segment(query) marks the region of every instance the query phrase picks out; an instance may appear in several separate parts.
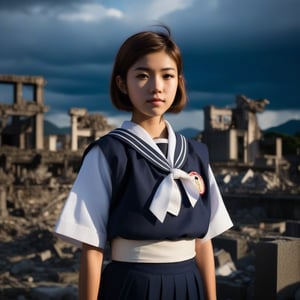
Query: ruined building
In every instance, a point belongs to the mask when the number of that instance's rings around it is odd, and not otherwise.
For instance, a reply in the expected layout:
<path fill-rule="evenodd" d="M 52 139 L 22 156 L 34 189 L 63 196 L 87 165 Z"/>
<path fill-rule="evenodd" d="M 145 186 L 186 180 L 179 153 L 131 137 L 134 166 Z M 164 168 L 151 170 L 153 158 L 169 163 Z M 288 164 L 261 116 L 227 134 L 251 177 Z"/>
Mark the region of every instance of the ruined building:
<path fill-rule="evenodd" d="M 44 86 L 46 82 L 42 76 L 26 76 L 4 75 L 0 75 L 0 84 L 9 84 L 13 85 L 13 104 L 0 104 L 0 128 L 1 132 L 0 139 L 0 146 L 15 146 L 21 149 L 33 149 L 42 150 L 44 147 L 44 113 L 48 111 L 48 107 L 44 105 Z M 29 85 L 33 87 L 33 99 L 27 100 L 23 99 L 23 88 L 25 85 Z"/>
<path fill-rule="evenodd" d="M 46 83 L 45 79 L 40 76 L 28 76 L 6 75 L 0 75 L 0 84 L 9 84 L 13 86 L 13 104 L 2 103 L 0 98 L 0 147 L 9 146 L 24 150 L 45 150 L 56 151 L 60 149 L 76 151 L 84 147 L 90 142 L 100 137 L 113 128 L 107 121 L 106 117 L 100 114 L 89 114 L 85 108 L 72 108 L 68 111 L 71 118 L 71 145 L 64 145 L 64 147 L 57 147 L 58 136 L 54 135 L 44 137 L 44 113 L 50 109 L 44 103 L 44 87 Z M 24 99 L 23 94 L 23 90 L 24 86 L 31 86 L 33 89 L 33 99 Z M 62 143 L 67 143 L 69 139 L 64 139 Z"/>
<path fill-rule="evenodd" d="M 85 147 L 88 143 L 102 136 L 114 128 L 108 124 L 106 117 L 100 114 L 88 114 L 87 110 L 83 108 L 72 108 L 69 110 L 69 114 L 71 117 L 71 150 L 75 152 L 79 148 Z M 85 137 L 81 143 L 80 142 L 80 138 Z"/>
<path fill-rule="evenodd" d="M 253 164 L 258 156 L 260 155 L 260 148 L 259 146 L 262 134 L 258 124 L 256 113 L 263 112 L 269 101 L 265 99 L 253 100 L 241 95 L 236 97 L 236 108 L 217 108 L 213 106 L 208 106 L 204 108 L 205 124 L 204 122 L 203 142 L 206 143 L 209 149 L 211 160 L 215 162 L 229 162 L 231 161 L 244 164 Z"/>
<path fill-rule="evenodd" d="M 103 135 L 113 128 L 107 122 L 107 118 L 100 114 L 89 114 L 86 109 L 78 108 L 71 108 L 69 112 L 71 118 L 70 131 L 70 135 L 59 135 L 53 134 L 46 136 L 44 134 L 44 115 L 49 109 L 44 103 L 44 87 L 46 83 L 45 79 L 40 76 L 32 76 L 0 75 L 0 84 L 10 85 L 12 88 L 12 99 L 0 99 L 0 183 L 2 182 L 1 177 L 1 172 L 4 172 L 3 181 L 5 182 L 8 175 L 10 175 L 18 181 L 22 180 L 22 176 L 28 177 L 28 170 L 33 173 L 39 169 L 44 168 L 46 174 L 49 171 L 56 175 L 61 174 L 66 174 L 70 168 L 76 169 L 80 161 L 83 150 L 89 143 Z M 32 91 L 31 99 L 25 99 L 24 94 L 24 89 L 30 87 Z M 30 177 L 36 178 L 34 174 Z"/>

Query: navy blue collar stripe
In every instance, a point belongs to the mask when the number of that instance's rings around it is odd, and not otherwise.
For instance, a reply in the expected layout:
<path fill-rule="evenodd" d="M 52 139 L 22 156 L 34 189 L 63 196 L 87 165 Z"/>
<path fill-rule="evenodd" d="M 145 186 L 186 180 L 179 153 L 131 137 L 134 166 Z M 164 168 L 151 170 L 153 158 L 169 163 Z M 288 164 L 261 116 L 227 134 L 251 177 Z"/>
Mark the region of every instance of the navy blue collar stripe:
<path fill-rule="evenodd" d="M 149 148 L 148 144 L 146 143 L 140 138 L 129 131 L 122 129 L 122 134 L 125 134 L 132 142 L 134 146 L 139 146 L 136 148 L 140 148 L 140 151 L 144 152 L 148 154 L 148 156 L 152 156 L 156 161 L 158 160 L 161 164 L 165 165 L 165 167 L 169 168 L 169 166 L 168 162 L 165 157 L 160 153 L 154 150 L 151 151 Z"/>
<path fill-rule="evenodd" d="M 160 168 L 165 170 L 168 171 L 169 169 L 169 167 L 167 167 L 159 163 L 158 158 L 154 159 L 153 154 L 149 154 L 149 152 L 145 149 L 138 146 L 131 140 L 125 136 L 121 136 L 121 135 L 117 133 L 116 135 L 115 133 L 112 135 L 115 135 L 119 137 L 121 139 L 126 142 L 134 148 L 138 152 L 150 161 Z"/>
<path fill-rule="evenodd" d="M 109 135 L 113 135 L 128 143 L 130 145 L 138 152 L 155 165 L 163 170 L 167 171 L 171 170 L 167 160 L 159 153 L 157 151 L 153 150 L 152 151 L 148 149 L 147 144 L 138 137 L 134 135 L 130 132 L 124 129 L 116 129 L 109 133 Z"/>
<path fill-rule="evenodd" d="M 151 152 L 140 143 L 139 142 L 139 141 L 135 139 L 131 139 L 131 137 L 127 136 L 124 135 L 124 132 L 120 133 L 121 132 L 111 132 L 113 133 L 109 133 L 118 137 L 122 140 L 126 142 L 130 145 L 138 152 L 147 159 L 155 165 L 160 168 L 166 171 L 169 171 L 170 167 L 169 166 L 166 162 L 163 161 L 158 157 L 159 153 L 155 152 L 155 154 L 152 152 Z M 138 146 L 137 143 L 139 143 L 140 144 Z"/>
<path fill-rule="evenodd" d="M 163 170 L 169 171 L 171 168 L 168 161 L 164 156 L 154 149 L 153 149 L 145 142 L 141 138 L 137 136 L 133 133 L 125 129 L 121 128 L 117 128 L 109 133 L 109 135 L 112 135 L 122 140 L 130 145 L 138 152 L 151 162 L 156 166 Z M 186 160 L 187 154 L 187 142 L 184 136 L 180 135 L 180 139 L 176 138 L 177 144 L 176 148 L 179 147 L 180 151 L 174 165 L 175 168 L 181 168 Z"/>

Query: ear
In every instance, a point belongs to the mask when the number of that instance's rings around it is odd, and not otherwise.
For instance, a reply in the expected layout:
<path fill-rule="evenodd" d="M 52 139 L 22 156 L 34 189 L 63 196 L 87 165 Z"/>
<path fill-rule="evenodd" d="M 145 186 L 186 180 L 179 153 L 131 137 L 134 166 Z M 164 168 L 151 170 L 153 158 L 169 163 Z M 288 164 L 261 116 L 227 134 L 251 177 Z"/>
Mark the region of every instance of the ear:
<path fill-rule="evenodd" d="M 119 89 L 122 93 L 127 94 L 127 89 L 126 84 L 123 80 L 119 74 L 117 77 L 116 75 L 116 83 Z"/>
<path fill-rule="evenodd" d="M 184 79 L 183 75 L 179 75 L 178 78 L 178 82 L 180 83 L 184 83 L 185 79 Z"/>

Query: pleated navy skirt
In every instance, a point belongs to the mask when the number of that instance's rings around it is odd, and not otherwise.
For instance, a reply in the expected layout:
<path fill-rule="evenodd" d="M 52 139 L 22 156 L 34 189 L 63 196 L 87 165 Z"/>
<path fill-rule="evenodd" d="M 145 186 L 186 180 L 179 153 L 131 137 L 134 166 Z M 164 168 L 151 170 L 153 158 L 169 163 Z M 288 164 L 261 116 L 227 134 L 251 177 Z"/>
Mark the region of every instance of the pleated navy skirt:
<path fill-rule="evenodd" d="M 98 300 L 204 300 L 203 288 L 201 276 L 194 259 L 185 261 L 173 263 L 136 263 L 118 262 L 114 261 L 107 265 L 102 274 Z"/>

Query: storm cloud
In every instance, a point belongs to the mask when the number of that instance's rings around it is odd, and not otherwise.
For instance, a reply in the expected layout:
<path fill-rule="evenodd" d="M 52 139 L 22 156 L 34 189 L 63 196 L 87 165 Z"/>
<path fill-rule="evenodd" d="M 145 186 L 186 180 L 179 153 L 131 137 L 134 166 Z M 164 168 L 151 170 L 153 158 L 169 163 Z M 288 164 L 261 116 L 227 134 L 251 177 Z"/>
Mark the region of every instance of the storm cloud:
<path fill-rule="evenodd" d="M 153 29 L 152 25 L 163 23 L 170 26 L 174 38 L 180 46 L 184 59 L 184 70 L 189 96 L 187 111 L 200 110 L 206 105 L 226 106 L 234 104 L 235 94 L 244 94 L 251 98 L 268 98 L 271 104 L 266 108 L 275 111 L 287 110 L 298 112 L 299 117 L 300 106 L 298 88 L 299 84 L 300 50 L 300 19 L 298 15 L 300 4 L 298 0 L 262 0 L 228 1 L 216 0 L 206 1 L 202 0 L 132 1 L 106 0 L 102 1 L 74 0 L 58 1 L 22 0 L 8 1 L 0 0 L 0 74 L 12 74 L 43 75 L 48 83 L 45 88 L 46 104 L 50 106 L 52 116 L 66 113 L 70 107 L 86 107 L 90 110 L 112 114 L 113 109 L 110 103 L 108 89 L 113 61 L 118 48 L 125 38 L 136 31 Z M 0 84 L 0 98 L 7 94 Z"/>

